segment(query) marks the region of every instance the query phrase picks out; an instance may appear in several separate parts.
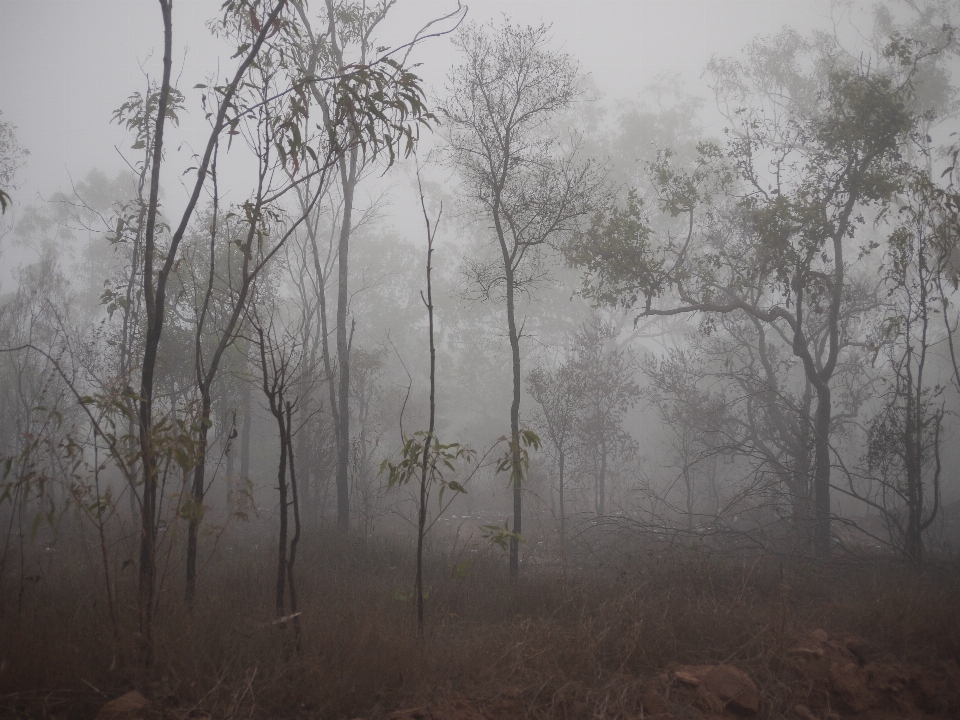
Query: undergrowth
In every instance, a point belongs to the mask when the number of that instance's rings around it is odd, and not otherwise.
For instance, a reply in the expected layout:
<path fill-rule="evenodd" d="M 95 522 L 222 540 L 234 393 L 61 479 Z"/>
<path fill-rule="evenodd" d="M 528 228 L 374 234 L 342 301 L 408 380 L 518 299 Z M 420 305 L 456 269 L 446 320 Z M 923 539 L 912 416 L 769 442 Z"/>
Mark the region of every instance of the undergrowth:
<path fill-rule="evenodd" d="M 324 533 L 305 536 L 297 568 L 303 644 L 296 653 L 290 623 L 276 624 L 273 608 L 274 549 L 248 538 L 221 544 L 200 576 L 195 610 L 188 614 L 172 572 L 160 595 L 156 627 L 156 662 L 146 671 L 137 663 L 134 567 L 124 565 L 114 578 L 116 629 L 111 620 L 102 579 L 87 562 L 63 550 L 44 560 L 43 574 L 27 581 L 9 575 L 0 591 L 0 711 L 15 717 L 93 718 L 105 701 L 136 688 L 171 716 L 370 718 L 452 693 L 485 698 L 508 692 L 533 715 L 557 717 L 629 716 L 646 680 L 676 664 L 731 663 L 754 677 L 769 708 L 776 708 L 783 690 L 778 674 L 787 645 L 816 629 L 857 634 L 879 654 L 920 663 L 960 658 L 960 569 L 948 561 L 919 572 L 890 560 L 856 561 L 844 558 L 823 566 L 762 555 L 716 555 L 703 548 L 651 543 L 575 546 L 564 559 L 529 556 L 518 581 L 511 584 L 499 550 L 481 547 L 454 557 L 435 549 L 428 557 L 426 629 L 420 637 L 411 598 L 413 556 L 407 543 L 388 537 L 366 540 Z"/>

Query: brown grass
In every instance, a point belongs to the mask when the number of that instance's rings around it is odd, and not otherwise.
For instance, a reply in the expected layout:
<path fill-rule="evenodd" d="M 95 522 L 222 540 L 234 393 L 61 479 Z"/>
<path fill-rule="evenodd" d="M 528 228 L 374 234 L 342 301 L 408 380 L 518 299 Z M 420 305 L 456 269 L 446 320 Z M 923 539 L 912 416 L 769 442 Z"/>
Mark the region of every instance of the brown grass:
<path fill-rule="evenodd" d="M 232 550 L 224 546 L 202 574 L 195 612 L 185 612 L 177 585 L 168 582 L 157 621 L 157 662 L 147 675 L 136 665 L 132 567 L 124 570 L 118 583 L 119 643 L 114 640 L 101 579 L 89 566 L 63 554 L 47 566 L 44 577 L 23 586 L 8 578 L 0 596 L 0 711 L 15 717 L 93 717 L 105 701 L 135 687 L 174 716 L 255 717 L 381 718 L 390 711 L 457 694 L 490 700 L 506 693 L 531 714 L 543 717 L 634 717 L 646 681 L 677 663 L 733 663 L 750 673 L 762 691 L 765 716 L 779 717 L 790 702 L 790 688 L 781 671 L 785 646 L 816 628 L 858 634 L 877 657 L 927 663 L 960 658 L 960 569 L 948 562 L 918 573 L 891 561 L 841 562 L 819 567 L 762 556 L 733 558 L 677 547 L 617 543 L 573 552 L 564 567 L 558 562 L 525 567 L 520 581 L 511 584 L 499 551 L 480 548 L 465 579 L 451 576 L 452 559 L 439 551 L 429 556 L 426 634 L 419 638 L 411 604 L 394 596 L 412 587 L 412 553 L 406 543 L 384 539 L 366 541 L 326 534 L 305 536 L 297 566 L 304 638 L 302 652 L 294 653 L 292 628 L 272 624 L 273 548 L 238 539 Z"/>

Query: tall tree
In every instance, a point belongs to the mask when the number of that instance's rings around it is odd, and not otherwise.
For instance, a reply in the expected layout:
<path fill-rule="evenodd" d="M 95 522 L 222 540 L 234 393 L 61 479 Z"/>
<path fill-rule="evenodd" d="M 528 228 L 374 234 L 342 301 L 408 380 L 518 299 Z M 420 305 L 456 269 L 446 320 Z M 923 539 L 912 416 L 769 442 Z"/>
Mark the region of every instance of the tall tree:
<path fill-rule="evenodd" d="M 495 260 L 471 262 L 465 271 L 479 286 L 484 297 L 501 297 L 505 304 L 512 370 L 512 398 L 510 417 L 513 469 L 513 536 L 510 541 L 510 574 L 516 578 L 519 567 L 519 536 L 522 526 L 520 411 L 522 381 L 520 343 L 522 322 L 516 317 L 516 294 L 530 290 L 539 270 L 538 261 L 550 243 L 559 243 L 590 209 L 603 183 L 594 165 L 577 160 L 577 138 L 562 138 L 554 125 L 581 97 L 577 66 L 569 55 L 549 48 L 549 27 L 517 27 L 506 21 L 501 27 L 468 25 L 458 33 L 454 42 L 464 56 L 464 62 L 452 70 L 448 79 L 447 98 L 441 106 L 448 151 L 479 222 L 492 225 Z"/>
<path fill-rule="evenodd" d="M 851 339 L 845 328 L 843 308 L 851 287 L 850 265 L 872 249 L 872 239 L 859 232 L 869 214 L 882 212 L 895 192 L 902 173 L 901 147 L 914 125 L 910 104 L 910 72 L 898 63 L 883 72 L 867 61 L 844 65 L 832 48 L 808 43 L 788 31 L 768 43 L 756 42 L 748 48 L 746 62 L 716 61 L 709 67 L 729 123 L 727 148 L 703 142 L 695 166 L 681 169 L 664 153 L 653 168 L 662 209 L 680 220 L 675 233 L 660 234 L 658 244 L 649 232 L 625 235 L 620 222 L 600 222 L 585 236 L 583 245 L 596 250 L 585 264 L 593 273 L 595 294 L 639 308 L 642 315 L 745 313 L 784 335 L 799 359 L 818 399 L 814 413 L 814 552 L 822 558 L 830 554 L 831 384 L 841 352 Z M 811 325 L 826 327 L 819 344 L 811 334 Z M 625 262 L 609 262 L 620 251 Z"/>

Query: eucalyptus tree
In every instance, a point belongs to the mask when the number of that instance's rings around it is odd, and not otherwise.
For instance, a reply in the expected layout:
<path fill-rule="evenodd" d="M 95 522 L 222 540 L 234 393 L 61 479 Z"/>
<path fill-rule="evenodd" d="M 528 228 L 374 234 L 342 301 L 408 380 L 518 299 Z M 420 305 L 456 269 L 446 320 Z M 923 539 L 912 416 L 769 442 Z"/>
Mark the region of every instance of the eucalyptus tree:
<path fill-rule="evenodd" d="M 596 249 L 584 265 L 592 271 L 596 296 L 637 308 L 642 316 L 700 313 L 708 317 L 728 313 L 745 313 L 783 335 L 802 364 L 817 399 L 813 422 L 814 450 L 814 552 L 824 558 L 830 552 L 830 505 L 832 381 L 842 351 L 857 339 L 842 312 L 851 290 L 851 266 L 874 248 L 873 236 L 862 231 L 869 217 L 886 210 L 903 175 L 902 148 L 916 125 L 911 108 L 911 69 L 917 61 L 893 45 L 887 67 L 878 70 L 875 61 L 849 62 L 831 45 L 804 42 L 795 32 L 785 32 L 771 41 L 751 44 L 745 61 L 717 60 L 710 65 L 719 103 L 729 122 L 726 146 L 703 142 L 694 165 L 681 168 L 664 152 L 653 168 L 661 209 L 678 220 L 672 232 L 626 234 L 618 224 L 600 221 L 583 239 L 582 246 Z M 810 326 L 824 325 L 824 333 L 814 338 Z M 619 252 L 623 262 L 608 262 Z"/>
<path fill-rule="evenodd" d="M 549 47 L 549 27 L 517 27 L 506 20 L 502 26 L 469 24 L 459 31 L 454 41 L 464 60 L 450 72 L 441 111 L 448 156 L 460 177 L 464 194 L 477 222 L 490 228 L 491 256 L 466 263 L 465 273 L 486 300 L 495 297 L 504 301 L 512 364 L 512 399 L 510 413 L 510 434 L 513 456 L 513 536 L 510 542 L 510 574 L 516 578 L 519 568 L 519 538 L 522 528 L 522 494 L 520 412 L 522 378 L 520 345 L 522 320 L 516 317 L 517 294 L 531 291 L 542 267 L 540 261 L 551 244 L 559 244 L 591 209 L 604 186 L 595 164 L 578 160 L 578 138 L 562 136 L 555 124 L 582 96 L 576 62 L 568 55 Z"/>

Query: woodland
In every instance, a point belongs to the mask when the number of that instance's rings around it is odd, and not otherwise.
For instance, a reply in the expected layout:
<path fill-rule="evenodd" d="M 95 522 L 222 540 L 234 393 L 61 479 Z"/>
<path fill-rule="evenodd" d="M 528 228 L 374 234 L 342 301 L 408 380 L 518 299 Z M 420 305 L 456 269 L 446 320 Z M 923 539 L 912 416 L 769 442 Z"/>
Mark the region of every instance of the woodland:
<path fill-rule="evenodd" d="M 890 0 L 858 15 L 857 32 L 780 30 L 702 68 L 710 98 L 665 75 L 634 100 L 600 98 L 588 74 L 548 25 L 474 21 L 459 3 L 396 47 L 377 39 L 399 0 L 226 0 L 207 28 L 229 58 L 194 87 L 177 87 L 174 0 L 157 0 L 158 77 L 146 75 L 108 119 L 126 133 L 123 173 L 95 170 L 43 201 L 19 198 L 18 173 L 31 162 L 13 124 L 0 118 L 0 711 L 10 718 L 356 718 L 410 720 L 525 718 L 957 718 L 960 710 L 960 176 L 960 7 L 948 0 Z M 427 87 L 414 57 L 423 44 L 448 44 L 453 57 L 442 88 Z M 187 123 L 204 128 L 185 165 L 177 137 Z"/>

